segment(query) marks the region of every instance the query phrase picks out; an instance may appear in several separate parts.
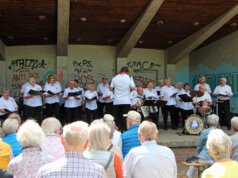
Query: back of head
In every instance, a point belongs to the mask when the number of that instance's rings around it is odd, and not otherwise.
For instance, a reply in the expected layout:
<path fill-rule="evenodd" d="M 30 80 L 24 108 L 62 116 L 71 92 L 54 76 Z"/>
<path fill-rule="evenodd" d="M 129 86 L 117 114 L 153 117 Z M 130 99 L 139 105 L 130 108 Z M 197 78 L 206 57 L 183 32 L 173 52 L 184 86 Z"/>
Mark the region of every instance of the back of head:
<path fill-rule="evenodd" d="M 233 117 L 231 120 L 231 125 L 234 131 L 237 132 L 238 132 L 238 117 Z"/>
<path fill-rule="evenodd" d="M 124 117 L 128 117 L 126 118 L 132 122 L 132 125 L 139 124 L 140 124 L 141 120 L 141 116 L 140 113 L 137 112 L 133 110 L 130 111 L 126 114 L 123 115 Z"/>
<path fill-rule="evenodd" d="M 4 135 L 10 134 L 12 133 L 16 133 L 19 126 L 18 121 L 17 119 L 13 119 L 7 118 L 4 122 L 2 128 Z"/>
<path fill-rule="evenodd" d="M 21 123 L 21 119 L 20 115 L 15 113 L 11 113 L 8 118 L 13 119 L 17 119 L 18 120 L 18 124 L 20 127 Z"/>
<path fill-rule="evenodd" d="M 101 122 L 96 122 L 98 123 L 91 124 L 89 128 L 89 150 L 105 150 L 108 145 L 110 142 L 109 133 L 110 135 L 110 129 L 106 124 Z"/>
<path fill-rule="evenodd" d="M 229 157 L 230 152 L 229 150 L 231 146 L 231 141 L 229 136 L 221 130 L 220 129 L 216 129 L 214 130 L 213 130 L 209 133 L 208 138 L 206 145 L 208 149 L 209 150 L 210 150 L 213 155 L 214 158 L 217 159 L 223 158 L 225 157 Z"/>
<path fill-rule="evenodd" d="M 216 127 L 218 125 L 219 119 L 218 115 L 214 114 L 212 114 L 208 116 L 207 119 L 207 123 L 209 126 L 210 127 Z"/>
<path fill-rule="evenodd" d="M 77 148 L 82 147 L 86 144 L 89 135 L 88 124 L 82 121 L 76 121 L 78 122 L 74 122 L 68 125 L 64 126 L 63 131 L 63 137 L 66 148 L 68 145 L 69 147 L 73 147 Z"/>
<path fill-rule="evenodd" d="M 55 133 L 55 131 L 59 130 L 63 127 L 62 126 L 58 119 L 57 119 L 53 117 L 49 117 L 49 118 L 44 119 L 41 125 L 41 127 L 45 134 L 48 134 Z"/>
<path fill-rule="evenodd" d="M 129 71 L 127 66 L 125 66 L 121 68 L 121 72 L 128 73 Z"/>
<path fill-rule="evenodd" d="M 157 137 L 158 130 L 156 126 L 153 122 L 148 121 L 144 121 L 140 124 L 138 132 L 141 137 L 143 140 L 144 141 L 149 141 L 156 140 L 156 135 Z"/>
<path fill-rule="evenodd" d="M 44 137 L 45 136 L 43 131 L 37 122 L 33 120 L 27 120 L 27 121 L 23 123 L 19 130 L 17 134 L 17 138 L 20 143 L 21 143 L 23 147 L 35 147 L 40 146 L 42 141 L 43 141 Z"/>

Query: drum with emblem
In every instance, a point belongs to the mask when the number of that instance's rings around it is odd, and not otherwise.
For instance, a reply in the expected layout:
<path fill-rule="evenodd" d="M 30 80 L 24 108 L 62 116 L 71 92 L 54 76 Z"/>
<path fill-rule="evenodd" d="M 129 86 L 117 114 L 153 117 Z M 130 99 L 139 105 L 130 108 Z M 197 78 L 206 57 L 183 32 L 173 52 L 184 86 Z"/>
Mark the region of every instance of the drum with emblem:
<path fill-rule="evenodd" d="M 201 130 L 202 131 L 204 124 L 203 126 L 203 122 L 200 116 L 194 114 L 192 115 L 191 115 L 186 119 L 185 124 L 185 129 L 186 129 L 188 133 L 193 134 L 200 134 Z"/>

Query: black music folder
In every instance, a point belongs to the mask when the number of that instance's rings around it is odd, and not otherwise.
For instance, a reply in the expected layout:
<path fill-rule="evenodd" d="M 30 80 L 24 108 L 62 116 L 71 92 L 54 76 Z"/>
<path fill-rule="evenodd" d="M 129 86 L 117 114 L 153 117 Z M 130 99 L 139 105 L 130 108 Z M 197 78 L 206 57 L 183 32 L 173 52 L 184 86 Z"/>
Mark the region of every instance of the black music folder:
<path fill-rule="evenodd" d="M 69 91 L 68 96 L 72 97 L 76 96 L 81 95 L 82 91 L 77 91 L 79 92 L 70 92 Z"/>
<path fill-rule="evenodd" d="M 4 107 L 4 111 L 5 111 L 9 113 L 15 113 L 11 111 L 5 108 Z"/>
<path fill-rule="evenodd" d="M 193 102 L 192 97 L 190 97 L 186 94 L 180 94 L 182 95 L 178 95 L 182 100 L 184 102 Z"/>
<path fill-rule="evenodd" d="M 161 92 L 159 91 L 157 91 L 157 95 L 159 96 Z"/>
<path fill-rule="evenodd" d="M 158 100 L 157 99 L 156 104 L 159 108 L 160 107 L 165 107 L 165 106 L 167 102 L 168 101 Z"/>
<path fill-rule="evenodd" d="M 90 99 L 86 97 L 84 98 L 87 100 L 96 100 L 97 98 L 97 96 L 94 97 Z"/>
<path fill-rule="evenodd" d="M 28 93 L 28 94 L 33 95 L 41 95 L 39 94 L 45 92 L 42 90 L 38 91 L 34 90 L 31 89 Z"/>
<path fill-rule="evenodd" d="M 57 95 L 61 93 L 62 92 L 55 93 L 49 90 L 50 91 L 47 91 L 48 94 L 53 95 Z"/>
<path fill-rule="evenodd" d="M 152 99 L 147 99 L 146 101 L 145 99 L 143 106 L 155 106 L 156 104 L 156 100 Z"/>
<path fill-rule="evenodd" d="M 169 97 L 176 97 L 176 96 L 178 92 L 177 91 L 174 93 Z"/>

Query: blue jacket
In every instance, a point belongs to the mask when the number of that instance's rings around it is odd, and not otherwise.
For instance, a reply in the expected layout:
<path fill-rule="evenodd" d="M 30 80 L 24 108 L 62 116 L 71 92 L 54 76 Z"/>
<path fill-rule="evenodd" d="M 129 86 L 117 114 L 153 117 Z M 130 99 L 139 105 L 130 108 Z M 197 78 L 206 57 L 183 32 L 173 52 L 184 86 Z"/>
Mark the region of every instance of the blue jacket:
<path fill-rule="evenodd" d="M 210 132 L 211 131 L 216 128 L 207 128 L 209 129 L 202 130 L 199 141 L 197 147 L 198 156 L 199 158 L 203 158 L 213 160 L 213 159 L 210 155 L 206 146 L 207 139 L 208 135 Z"/>
<path fill-rule="evenodd" d="M 138 131 L 139 125 L 137 124 L 132 126 L 131 125 L 130 129 L 125 132 L 121 134 L 122 142 L 122 149 L 123 157 L 125 158 L 128 152 L 133 148 L 139 146 L 141 146 L 141 144 L 138 137 Z"/>
<path fill-rule="evenodd" d="M 2 141 L 10 145 L 12 149 L 14 157 L 18 156 L 21 152 L 22 151 L 22 147 L 21 143 L 17 140 L 17 136 L 16 133 L 10 133 L 12 134 L 7 134 L 6 136 Z"/>

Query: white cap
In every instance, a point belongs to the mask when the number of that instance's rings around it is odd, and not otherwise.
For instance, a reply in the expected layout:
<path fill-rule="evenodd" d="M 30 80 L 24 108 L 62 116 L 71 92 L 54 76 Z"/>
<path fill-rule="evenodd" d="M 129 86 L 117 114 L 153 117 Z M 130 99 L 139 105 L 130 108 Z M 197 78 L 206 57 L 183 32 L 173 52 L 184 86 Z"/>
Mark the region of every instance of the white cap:
<path fill-rule="evenodd" d="M 110 114 L 105 114 L 103 118 L 103 119 L 105 122 L 110 121 L 114 121 L 114 117 Z"/>
<path fill-rule="evenodd" d="M 133 110 L 129 111 L 127 114 L 123 114 L 124 117 L 127 117 L 133 121 L 138 122 L 142 121 L 141 120 L 141 116 L 140 113 L 137 112 Z"/>

